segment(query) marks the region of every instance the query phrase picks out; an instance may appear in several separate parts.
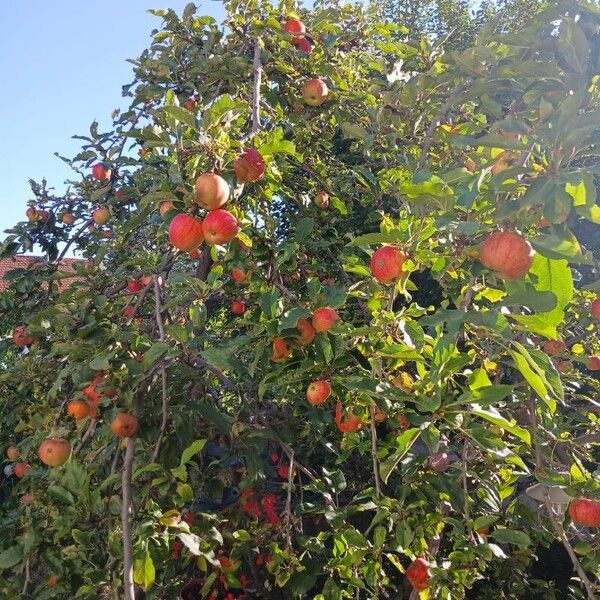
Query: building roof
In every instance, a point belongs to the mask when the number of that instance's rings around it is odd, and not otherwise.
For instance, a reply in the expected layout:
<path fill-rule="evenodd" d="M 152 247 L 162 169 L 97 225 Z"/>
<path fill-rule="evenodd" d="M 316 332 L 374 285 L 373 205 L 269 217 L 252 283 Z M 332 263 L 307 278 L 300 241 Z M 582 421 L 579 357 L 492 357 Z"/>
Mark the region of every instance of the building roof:
<path fill-rule="evenodd" d="M 46 263 L 45 257 L 35 256 L 16 255 L 18 256 L 0 259 L 0 291 L 4 291 L 9 285 L 9 280 L 7 280 L 7 274 L 16 269 L 33 269 L 38 265 L 42 265 Z M 84 261 L 80 259 L 67 258 L 63 258 L 60 263 L 58 271 L 71 273 L 75 270 L 74 266 L 78 263 L 83 263 Z M 74 280 L 72 279 L 58 280 L 59 291 L 62 291 Z"/>

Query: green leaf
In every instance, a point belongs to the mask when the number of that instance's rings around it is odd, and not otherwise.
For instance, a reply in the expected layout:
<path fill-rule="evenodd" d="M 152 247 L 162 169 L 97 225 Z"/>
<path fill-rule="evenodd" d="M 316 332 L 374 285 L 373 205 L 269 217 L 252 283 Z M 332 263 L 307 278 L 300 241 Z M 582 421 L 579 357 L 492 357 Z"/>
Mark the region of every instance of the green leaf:
<path fill-rule="evenodd" d="M 531 540 L 528 534 L 524 532 L 508 529 L 496 529 L 489 535 L 500 543 L 510 543 L 519 546 L 523 546 L 525 547 L 531 545 Z"/>
<path fill-rule="evenodd" d="M 291 329 L 296 328 L 297 323 L 298 319 L 307 317 L 311 314 L 307 309 L 301 308 L 293 308 L 285 313 L 279 322 L 278 327 L 278 332 L 280 333 L 287 329 Z"/>
<path fill-rule="evenodd" d="M 149 589 L 155 580 L 155 569 L 153 561 L 147 549 L 143 556 L 143 557 L 134 561 L 134 570 L 133 574 L 134 582 L 139 585 L 145 590 Z"/>
<path fill-rule="evenodd" d="M 581 248 L 576 238 L 571 234 L 566 233 L 561 236 L 555 233 L 547 233 L 536 236 L 530 240 L 534 249 L 542 255 L 552 259 L 572 259 L 581 254 Z"/>
<path fill-rule="evenodd" d="M 379 470 L 382 481 L 387 484 L 387 482 L 391 474 L 419 436 L 421 430 L 417 428 L 412 428 L 405 431 L 395 439 L 397 447 L 393 454 L 380 463 Z"/>
<path fill-rule="evenodd" d="M 308 218 L 301 218 L 296 227 L 296 240 L 303 240 L 307 238 L 311 234 L 314 229 L 315 223 L 314 219 Z"/>
<path fill-rule="evenodd" d="M 170 347 L 167 343 L 161 341 L 157 341 L 144 353 L 143 357 L 142 366 L 147 369 L 156 363 L 156 361 L 164 355 L 169 351 Z"/>
<path fill-rule="evenodd" d="M 475 404 L 469 412 L 474 415 L 482 418 L 508 431 L 528 445 L 531 445 L 531 437 L 529 431 L 517 425 L 515 421 L 509 421 L 505 418 L 494 408 L 489 408 L 485 410 Z"/>
<path fill-rule="evenodd" d="M 181 455 L 180 466 L 187 464 L 191 459 L 194 456 L 202 450 L 206 443 L 206 439 L 198 439 L 185 448 Z"/>
<path fill-rule="evenodd" d="M 195 131 L 197 130 L 196 119 L 196 115 L 185 108 L 180 106 L 170 105 L 172 106 L 164 106 L 163 109 L 167 116 L 173 119 L 186 125 Z"/>
<path fill-rule="evenodd" d="M 200 545 L 200 538 L 196 534 L 190 533 L 179 533 L 178 537 L 181 541 L 191 553 L 195 556 L 201 556 Z"/>
<path fill-rule="evenodd" d="M 344 135 L 344 137 L 352 139 L 358 139 L 363 140 L 367 135 L 367 130 L 363 127 L 359 125 L 353 123 L 347 122 L 341 122 L 340 126 Z"/>
<path fill-rule="evenodd" d="M 23 559 L 22 550 L 21 546 L 12 546 L 0 554 L 0 570 L 10 568 L 18 564 Z"/>
<path fill-rule="evenodd" d="M 381 244 L 394 243 L 400 241 L 400 232 L 390 232 L 388 233 L 371 233 L 362 235 L 355 238 L 346 245 L 349 246 L 353 246 L 362 247 L 377 244 Z"/>

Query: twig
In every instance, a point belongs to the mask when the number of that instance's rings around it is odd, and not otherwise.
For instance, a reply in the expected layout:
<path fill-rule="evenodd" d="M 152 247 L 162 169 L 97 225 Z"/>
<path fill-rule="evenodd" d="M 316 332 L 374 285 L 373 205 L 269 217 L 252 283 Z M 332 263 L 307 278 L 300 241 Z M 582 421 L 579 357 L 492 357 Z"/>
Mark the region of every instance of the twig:
<path fill-rule="evenodd" d="M 204 370 L 208 370 L 217 378 L 224 388 L 230 391 L 237 391 L 237 385 L 223 373 L 223 372 L 216 368 L 211 366 L 208 362 L 203 359 L 199 357 L 195 357 L 191 359 L 193 365 Z"/>
<path fill-rule="evenodd" d="M 557 518 L 555 514 L 548 493 L 547 489 L 544 501 L 545 508 L 556 535 L 563 545 L 569 556 L 575 570 L 577 571 L 581 584 L 585 590 L 588 600 L 594 600 L 596 597 L 594 586 L 587 576 L 569 541 L 562 525 Z M 529 401 L 529 414 L 531 426 L 531 431 L 530 433 L 534 443 L 534 452 L 535 456 L 536 470 L 543 468 L 543 463 L 540 443 L 537 434 L 538 430 L 537 411 L 534 398 L 532 396 Z"/>
<path fill-rule="evenodd" d="M 121 518 L 122 532 L 123 554 L 123 581 L 126 600 L 135 600 L 135 589 L 133 579 L 133 563 L 132 530 L 130 516 L 132 500 L 131 479 L 135 448 L 135 436 L 127 438 L 127 446 L 124 459 L 122 473 L 122 501 Z"/>
<path fill-rule="evenodd" d="M 81 226 L 70 239 L 67 243 L 62 251 L 54 262 L 57 265 L 59 265 L 74 242 L 76 242 L 86 228 L 94 223 L 93 219 L 91 218 L 84 222 Z"/>
<path fill-rule="evenodd" d="M 168 414 L 168 404 L 167 387 L 166 370 L 164 365 L 164 361 L 161 361 L 160 374 L 161 372 L 161 394 L 162 398 L 161 409 L 161 425 L 159 435 L 154 449 L 152 462 L 156 462 L 158 458 L 163 439 L 166 431 Z M 155 306 L 155 313 L 157 324 L 159 331 L 159 337 L 160 341 L 164 341 L 165 337 L 165 333 L 161 310 L 160 289 L 158 278 L 155 274 L 153 277 L 154 284 Z"/>
<path fill-rule="evenodd" d="M 252 106 L 252 136 L 256 135 L 261 130 L 260 117 L 260 93 L 262 74 L 261 53 L 260 38 L 256 38 L 254 45 L 253 72 L 254 81 L 253 83 Z"/>
<path fill-rule="evenodd" d="M 461 475 L 464 499 L 464 517 L 466 524 L 468 533 L 468 537 L 472 539 L 473 535 L 472 534 L 471 525 L 470 510 L 467 474 L 468 468 L 468 445 L 469 443 L 467 438 L 464 439 L 461 461 Z"/>
<path fill-rule="evenodd" d="M 375 483 L 376 497 L 379 498 L 382 496 L 381 484 L 379 474 L 379 467 L 377 455 L 377 435 L 375 423 L 375 406 L 373 402 L 371 402 L 370 409 L 370 420 L 371 442 L 371 453 L 373 468 L 374 479 Z"/>
<path fill-rule="evenodd" d="M 423 168 L 426 162 L 429 151 L 433 143 L 433 137 L 438 126 L 450 109 L 456 99 L 467 87 L 471 81 L 469 77 L 449 95 L 435 118 L 430 123 L 426 132 L 424 141 L 422 147 L 417 167 L 417 171 Z"/>
<path fill-rule="evenodd" d="M 292 548 L 291 531 L 291 507 L 292 491 L 294 468 L 294 452 L 292 448 L 289 458 L 290 462 L 288 473 L 288 485 L 286 502 L 285 509 L 285 519 L 286 539 L 287 547 Z"/>
<path fill-rule="evenodd" d="M 30 563 L 30 557 L 28 557 L 25 564 L 25 578 L 22 590 L 21 596 L 24 598 L 26 594 L 31 580 Z"/>
<path fill-rule="evenodd" d="M 95 430 L 97 423 L 97 419 L 91 419 L 87 429 L 80 441 L 73 451 L 73 454 L 78 454 L 81 450 L 87 441 L 93 434 Z"/>
<path fill-rule="evenodd" d="M 136 302 L 134 305 L 133 310 L 131 315 L 126 322 L 126 326 L 129 326 L 135 317 L 139 309 L 143 303 L 148 292 L 152 284 L 152 280 L 142 289 L 138 295 Z"/>

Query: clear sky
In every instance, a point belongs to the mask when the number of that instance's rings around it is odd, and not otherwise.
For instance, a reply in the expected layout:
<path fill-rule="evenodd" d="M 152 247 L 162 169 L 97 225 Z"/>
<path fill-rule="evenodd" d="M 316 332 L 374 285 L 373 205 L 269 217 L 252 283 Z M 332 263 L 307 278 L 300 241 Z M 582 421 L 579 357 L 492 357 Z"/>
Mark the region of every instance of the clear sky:
<path fill-rule="evenodd" d="M 111 110 L 122 106 L 121 85 L 132 81 L 132 66 L 125 59 L 137 57 L 151 42 L 150 32 L 161 24 L 161 19 L 146 12 L 150 8 L 172 8 L 181 14 L 188 0 L 0 0 L 0 21 L 3 25 L 0 40 L 0 240 L 5 237 L 4 230 L 23 218 L 27 200 L 31 197 L 28 178 L 40 181 L 44 176 L 58 192 L 64 191 L 63 181 L 70 176 L 70 170 L 53 152 L 72 157 L 77 151 L 81 142 L 71 139 L 72 134 L 89 134 L 89 125 L 95 119 L 102 125 L 109 127 Z M 200 14 L 209 14 L 221 21 L 224 14 L 221 3 L 214 0 L 196 1 Z"/>

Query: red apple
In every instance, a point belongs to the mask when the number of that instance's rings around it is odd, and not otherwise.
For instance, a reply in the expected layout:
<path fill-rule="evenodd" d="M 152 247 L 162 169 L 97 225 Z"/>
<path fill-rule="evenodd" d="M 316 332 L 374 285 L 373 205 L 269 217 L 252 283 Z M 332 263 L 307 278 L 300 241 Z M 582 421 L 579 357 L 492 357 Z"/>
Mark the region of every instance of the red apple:
<path fill-rule="evenodd" d="M 192 96 L 185 101 L 184 105 L 187 110 L 190 111 L 194 110 L 194 109 L 196 105 L 196 101 L 194 97 Z"/>
<path fill-rule="evenodd" d="M 285 360 L 292 354 L 291 350 L 284 339 L 278 336 L 276 336 L 273 341 L 272 346 L 272 355 L 271 360 L 275 362 L 281 362 Z"/>
<path fill-rule="evenodd" d="M 428 464 L 429 468 L 436 473 L 441 473 L 446 471 L 450 463 L 449 456 L 445 453 L 438 452 L 433 454 L 429 457 Z"/>
<path fill-rule="evenodd" d="M 319 106 L 323 104 L 327 98 L 329 92 L 326 83 L 320 79 L 309 79 L 304 85 L 302 95 L 305 103 L 311 106 Z"/>
<path fill-rule="evenodd" d="M 38 214 L 36 209 L 33 207 L 28 207 L 25 214 L 29 221 L 33 222 L 34 221 L 38 218 Z"/>
<path fill-rule="evenodd" d="M 73 225 L 75 221 L 75 217 L 72 213 L 68 212 L 67 212 L 63 214 L 61 218 L 62 222 L 68 225 Z"/>
<path fill-rule="evenodd" d="M 316 310 L 315 311 L 312 318 L 312 326 L 316 332 L 327 332 L 339 319 L 339 315 L 334 309 L 327 307 L 323 307 Z"/>
<path fill-rule="evenodd" d="M 229 212 L 223 209 L 219 209 L 209 212 L 202 223 L 202 228 L 206 242 L 211 245 L 227 243 L 235 238 L 239 230 L 237 219 Z"/>
<path fill-rule="evenodd" d="M 239 315 L 243 315 L 245 312 L 246 308 L 244 302 L 235 300 L 236 301 L 232 301 L 231 306 L 231 312 L 234 314 Z"/>
<path fill-rule="evenodd" d="M 70 444 L 67 440 L 60 438 L 48 438 L 42 442 L 38 450 L 38 455 L 43 463 L 49 466 L 59 466 L 65 463 L 69 457 L 71 452 L 71 448 Z"/>
<path fill-rule="evenodd" d="M 93 178 L 101 181 L 105 180 L 110 179 L 111 175 L 111 169 L 106 169 L 103 163 L 96 163 L 92 168 L 92 174 Z"/>
<path fill-rule="evenodd" d="M 592 371 L 596 371 L 600 370 L 600 356 L 590 356 L 587 361 L 586 365 L 588 369 Z"/>
<path fill-rule="evenodd" d="M 22 325 L 15 327 L 12 338 L 15 345 L 20 346 L 27 346 L 32 344 L 36 341 L 35 337 L 26 334 L 27 329 L 25 325 Z"/>
<path fill-rule="evenodd" d="M 550 356 L 557 356 L 565 352 L 566 346 L 564 342 L 560 340 L 548 340 L 544 342 L 543 347 L 544 352 Z"/>
<path fill-rule="evenodd" d="M 307 319 L 300 318 L 297 322 L 296 327 L 301 335 L 296 339 L 299 345 L 304 346 L 310 344 L 314 339 L 316 335 L 315 329 Z"/>
<path fill-rule="evenodd" d="M 300 38 L 294 38 L 291 43 L 294 44 L 300 52 L 302 52 L 305 54 L 310 54 L 312 47 L 312 43 L 305 37 Z"/>
<path fill-rule="evenodd" d="M 591 308 L 590 311 L 592 318 L 596 319 L 600 319 L 600 298 L 596 298 L 591 304 Z"/>
<path fill-rule="evenodd" d="M 563 373 L 567 373 L 571 371 L 573 367 L 572 363 L 569 361 L 556 361 L 554 364 L 558 372 Z"/>
<path fill-rule="evenodd" d="M 317 380 L 308 385 L 306 393 L 307 402 L 314 406 L 324 403 L 331 394 L 331 386 L 327 381 L 321 380 Z"/>
<path fill-rule="evenodd" d="M 37 216 L 41 221 L 45 223 L 50 219 L 50 215 L 49 211 L 45 210 L 41 210 L 37 212 Z"/>
<path fill-rule="evenodd" d="M 188 214 L 179 214 L 173 218 L 170 224 L 168 233 L 171 244 L 177 248 L 184 251 L 189 252 L 197 248 L 204 239 L 202 221 Z"/>
<path fill-rule="evenodd" d="M 110 219 L 110 210 L 106 207 L 102 207 L 95 209 L 92 213 L 92 218 L 94 222 L 98 225 L 102 225 L 107 223 Z"/>
<path fill-rule="evenodd" d="M 159 206 L 159 212 L 162 218 L 166 213 L 174 208 L 173 202 L 169 200 L 167 201 L 162 201 Z"/>
<path fill-rule="evenodd" d="M 489 235 L 484 241 L 480 249 L 480 260 L 485 267 L 497 272 L 504 278 L 509 280 L 520 279 L 525 275 L 532 265 L 534 251 L 528 241 L 518 233 L 507 231 L 498 231 Z"/>
<path fill-rule="evenodd" d="M 381 247 L 372 254 L 370 265 L 373 276 L 381 283 L 389 283 L 398 279 L 403 275 L 403 266 L 408 256 L 399 246 L 393 245 Z"/>
<path fill-rule="evenodd" d="M 429 584 L 429 564 L 424 558 L 418 558 L 406 569 L 406 576 L 409 582 L 415 590 L 420 591 L 426 589 Z"/>
<path fill-rule="evenodd" d="M 248 276 L 241 268 L 235 267 L 231 269 L 231 277 L 233 281 L 240 284 L 245 282 Z"/>
<path fill-rule="evenodd" d="M 19 451 L 17 447 L 13 445 L 7 448 L 6 453 L 7 457 L 11 460 L 17 460 L 19 457 Z"/>
<path fill-rule="evenodd" d="M 200 250 L 199 248 L 195 248 L 189 252 L 189 257 L 192 259 L 196 259 L 200 258 L 201 254 Z"/>
<path fill-rule="evenodd" d="M 575 524 L 582 525 L 589 527 L 600 527 L 600 502 L 590 499 L 581 497 L 573 500 L 569 503 L 568 511 L 571 518 Z"/>
<path fill-rule="evenodd" d="M 238 158 L 234 161 L 233 168 L 236 175 L 239 180 L 245 182 L 251 182 L 259 180 L 264 174 L 266 169 L 266 165 L 264 160 L 260 153 L 255 148 L 246 148 L 243 152 L 242 156 Z"/>
<path fill-rule="evenodd" d="M 137 280 L 130 280 L 127 285 L 127 290 L 132 293 L 136 293 L 140 292 L 143 288 L 143 286 L 141 282 Z"/>
<path fill-rule="evenodd" d="M 194 201 L 205 209 L 212 210 L 218 209 L 225 205 L 229 198 L 230 190 L 226 181 L 220 176 L 214 173 L 205 173 L 198 177 L 195 183 L 195 190 Z"/>
<path fill-rule="evenodd" d="M 316 195 L 314 199 L 314 204 L 318 207 L 322 209 L 327 209 L 330 205 L 329 194 L 321 189 Z"/>
<path fill-rule="evenodd" d="M 23 463 L 16 463 L 14 469 L 14 473 L 16 477 L 20 479 L 24 477 L 27 472 L 27 471 L 31 469 L 31 466 L 27 464 Z"/>
<path fill-rule="evenodd" d="M 284 24 L 283 29 L 290 34 L 295 37 L 299 37 L 303 36 L 306 31 L 305 24 L 304 26 L 303 22 L 297 19 L 290 19 Z"/>
<path fill-rule="evenodd" d="M 134 314 L 134 307 L 132 306 L 126 306 L 123 310 L 122 314 L 126 319 L 130 319 Z"/>

